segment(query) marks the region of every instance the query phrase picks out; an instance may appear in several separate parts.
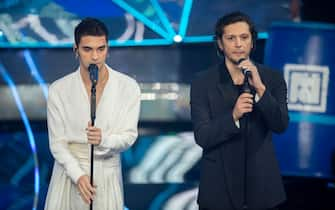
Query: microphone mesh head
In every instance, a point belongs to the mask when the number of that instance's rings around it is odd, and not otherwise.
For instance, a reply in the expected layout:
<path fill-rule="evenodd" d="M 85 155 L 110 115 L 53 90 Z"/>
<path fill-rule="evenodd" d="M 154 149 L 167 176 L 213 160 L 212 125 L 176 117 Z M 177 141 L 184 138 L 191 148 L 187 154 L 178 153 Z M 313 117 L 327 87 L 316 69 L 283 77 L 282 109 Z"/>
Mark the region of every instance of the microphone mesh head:
<path fill-rule="evenodd" d="M 90 75 L 90 79 L 93 85 L 96 85 L 98 80 L 98 66 L 95 64 L 90 64 L 88 68 L 89 73 Z"/>
<path fill-rule="evenodd" d="M 242 73 L 246 76 L 251 76 L 251 74 L 250 70 L 242 68 Z M 245 60 L 246 60 L 246 58 L 242 58 L 240 59 L 239 59 L 237 63 L 238 65 Z"/>

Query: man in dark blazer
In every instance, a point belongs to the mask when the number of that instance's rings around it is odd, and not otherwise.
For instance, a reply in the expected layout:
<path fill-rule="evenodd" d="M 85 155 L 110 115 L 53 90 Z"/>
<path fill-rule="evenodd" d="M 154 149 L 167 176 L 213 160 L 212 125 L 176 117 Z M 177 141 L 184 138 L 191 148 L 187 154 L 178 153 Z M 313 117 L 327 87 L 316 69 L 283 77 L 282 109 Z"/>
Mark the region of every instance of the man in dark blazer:
<path fill-rule="evenodd" d="M 191 114 L 194 130 L 196 143 L 202 147 L 203 151 L 201 162 L 200 180 L 198 202 L 200 209 L 207 210 L 254 209 L 252 210 L 274 209 L 286 199 L 281 177 L 272 142 L 272 132 L 281 133 L 287 128 L 289 120 L 287 106 L 287 90 L 285 81 L 280 73 L 262 65 L 252 62 L 249 58 L 250 53 L 255 46 L 257 35 L 254 25 L 248 16 L 239 12 L 234 12 L 219 19 L 216 25 L 215 38 L 219 53 L 223 55 L 223 62 L 201 74 L 191 83 Z M 251 75 L 248 80 L 252 92 L 240 93 L 246 77 L 242 70 L 248 70 Z"/>

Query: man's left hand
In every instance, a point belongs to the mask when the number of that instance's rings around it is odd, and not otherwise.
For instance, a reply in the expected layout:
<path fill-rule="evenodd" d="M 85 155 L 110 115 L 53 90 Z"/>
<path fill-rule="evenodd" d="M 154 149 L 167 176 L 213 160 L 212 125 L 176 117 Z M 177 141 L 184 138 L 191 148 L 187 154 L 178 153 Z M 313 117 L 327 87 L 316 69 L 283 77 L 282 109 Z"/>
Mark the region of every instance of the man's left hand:
<path fill-rule="evenodd" d="M 250 70 L 251 74 L 251 78 L 249 80 L 250 85 L 252 85 L 255 89 L 259 97 L 262 97 L 265 91 L 265 86 L 262 81 L 258 72 L 258 70 L 256 66 L 252 63 L 250 59 L 247 59 L 243 61 L 237 66 L 242 69 L 246 69 Z"/>

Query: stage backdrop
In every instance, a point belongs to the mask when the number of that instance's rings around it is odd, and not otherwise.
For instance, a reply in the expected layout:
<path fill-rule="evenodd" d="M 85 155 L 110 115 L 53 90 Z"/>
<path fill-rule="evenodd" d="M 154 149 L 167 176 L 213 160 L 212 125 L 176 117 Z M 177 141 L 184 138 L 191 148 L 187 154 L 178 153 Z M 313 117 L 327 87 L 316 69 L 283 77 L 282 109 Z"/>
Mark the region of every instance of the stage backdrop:
<path fill-rule="evenodd" d="M 265 63 L 278 69 L 284 74 L 288 89 L 288 106 L 290 113 L 290 124 L 287 132 L 275 141 L 280 164 L 283 174 L 305 176 L 334 177 L 334 159 L 335 143 L 334 139 L 335 119 L 335 80 L 334 75 L 335 65 L 335 61 L 334 57 L 335 53 L 335 25 L 309 23 L 299 24 L 279 22 L 272 25 L 269 34 L 269 38 L 266 45 L 265 54 Z"/>

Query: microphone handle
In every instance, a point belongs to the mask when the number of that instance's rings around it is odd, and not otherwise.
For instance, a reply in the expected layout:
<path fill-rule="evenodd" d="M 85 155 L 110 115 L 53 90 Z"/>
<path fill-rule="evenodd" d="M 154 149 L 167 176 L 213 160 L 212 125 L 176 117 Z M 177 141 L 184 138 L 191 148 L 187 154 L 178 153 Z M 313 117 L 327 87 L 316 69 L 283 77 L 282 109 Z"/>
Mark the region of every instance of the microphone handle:
<path fill-rule="evenodd" d="M 242 92 L 245 93 L 250 93 L 251 95 L 252 91 L 249 83 L 249 79 L 251 75 L 250 71 L 246 69 L 243 69 L 244 79 L 243 85 L 242 88 Z"/>
<path fill-rule="evenodd" d="M 91 118 L 91 125 L 93 126 L 95 125 L 96 111 L 96 87 L 94 83 L 93 82 L 91 89 L 91 108 L 90 112 Z M 93 179 L 94 169 L 94 146 L 92 143 L 90 151 L 90 183 L 93 187 L 94 183 Z M 93 210 L 93 201 L 91 201 L 89 210 Z"/>

